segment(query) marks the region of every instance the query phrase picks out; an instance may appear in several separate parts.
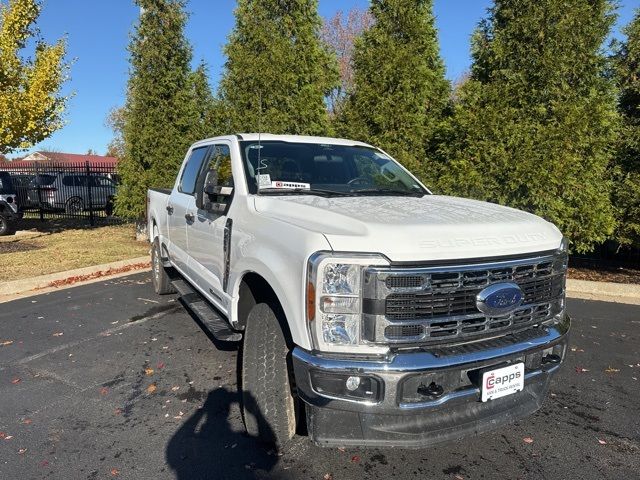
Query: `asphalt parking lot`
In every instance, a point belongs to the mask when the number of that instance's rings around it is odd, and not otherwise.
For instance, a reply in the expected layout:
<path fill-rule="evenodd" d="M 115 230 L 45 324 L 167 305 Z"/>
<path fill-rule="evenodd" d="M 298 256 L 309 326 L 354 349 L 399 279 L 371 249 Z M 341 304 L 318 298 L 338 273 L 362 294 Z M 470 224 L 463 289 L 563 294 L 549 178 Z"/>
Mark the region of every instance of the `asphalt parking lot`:
<path fill-rule="evenodd" d="M 640 478 L 640 307 L 570 299 L 568 305 L 574 321 L 569 358 L 554 382 L 545 406 L 533 416 L 498 431 L 424 450 L 315 448 L 305 437 L 296 437 L 285 452 L 268 451 L 244 435 L 238 403 L 236 375 L 237 352 L 235 348 L 216 346 L 172 296 L 155 297 L 147 272 L 0 304 L 0 479 L 90 479 L 111 478 L 134 479 L 251 479 L 255 478 L 304 479 L 414 478 L 443 479 L 623 479 Z"/>

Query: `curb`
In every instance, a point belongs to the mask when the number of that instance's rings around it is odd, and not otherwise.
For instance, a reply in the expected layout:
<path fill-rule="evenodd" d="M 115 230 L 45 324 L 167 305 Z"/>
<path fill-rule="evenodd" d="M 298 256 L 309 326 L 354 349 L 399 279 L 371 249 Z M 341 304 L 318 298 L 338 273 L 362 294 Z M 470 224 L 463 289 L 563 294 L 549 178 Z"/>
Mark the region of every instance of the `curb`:
<path fill-rule="evenodd" d="M 640 305 L 640 285 L 608 282 L 601 282 L 571 279 L 567 279 L 567 296 L 573 298 L 630 304 L 635 305 Z"/>
<path fill-rule="evenodd" d="M 149 256 L 145 256 L 124 260 L 55 273 L 24 279 L 7 282 L 0 284 L 0 296 L 15 295 L 42 289 L 53 287 L 59 287 L 67 285 L 84 283 L 85 280 L 97 279 L 127 272 L 140 271 L 150 269 L 150 260 Z"/>

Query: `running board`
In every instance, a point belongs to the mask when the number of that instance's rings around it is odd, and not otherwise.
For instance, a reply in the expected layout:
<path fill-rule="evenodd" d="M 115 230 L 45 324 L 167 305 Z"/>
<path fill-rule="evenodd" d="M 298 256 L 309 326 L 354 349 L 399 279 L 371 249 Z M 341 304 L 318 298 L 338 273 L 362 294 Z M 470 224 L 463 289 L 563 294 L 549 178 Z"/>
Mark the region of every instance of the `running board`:
<path fill-rule="evenodd" d="M 224 318 L 197 292 L 193 288 L 189 283 L 182 279 L 177 279 L 172 281 L 172 285 L 179 292 L 181 302 L 197 317 L 216 340 L 227 342 L 239 342 L 242 338 L 242 334 L 233 330 Z"/>

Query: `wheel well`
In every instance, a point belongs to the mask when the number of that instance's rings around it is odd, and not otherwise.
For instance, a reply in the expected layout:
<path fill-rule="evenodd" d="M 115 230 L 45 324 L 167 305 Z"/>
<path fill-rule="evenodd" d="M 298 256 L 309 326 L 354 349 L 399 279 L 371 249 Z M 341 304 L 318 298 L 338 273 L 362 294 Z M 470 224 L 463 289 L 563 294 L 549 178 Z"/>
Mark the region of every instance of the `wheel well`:
<path fill-rule="evenodd" d="M 237 308 L 237 313 L 238 325 L 242 327 L 246 326 L 246 320 L 252 308 L 257 304 L 262 303 L 266 303 L 272 308 L 278 319 L 288 344 L 291 345 L 292 341 L 291 335 L 282 306 L 275 292 L 267 281 L 257 273 L 251 272 L 245 274 L 240 284 L 238 293 L 239 297 Z"/>

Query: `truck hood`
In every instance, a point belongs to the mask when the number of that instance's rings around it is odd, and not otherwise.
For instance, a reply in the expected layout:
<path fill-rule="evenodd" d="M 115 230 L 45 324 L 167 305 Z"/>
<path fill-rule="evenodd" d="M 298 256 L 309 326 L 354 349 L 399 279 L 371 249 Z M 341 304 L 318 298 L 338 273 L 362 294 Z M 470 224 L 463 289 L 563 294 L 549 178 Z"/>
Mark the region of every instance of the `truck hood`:
<path fill-rule="evenodd" d="M 501 256 L 553 250 L 559 247 L 562 235 L 554 225 L 532 214 L 495 204 L 460 198 L 435 195 L 427 195 L 421 198 L 413 197 L 373 196 L 327 198 L 310 196 L 255 196 L 255 206 L 258 213 L 325 235 L 334 251 L 383 253 L 393 262 L 411 262 Z"/>

